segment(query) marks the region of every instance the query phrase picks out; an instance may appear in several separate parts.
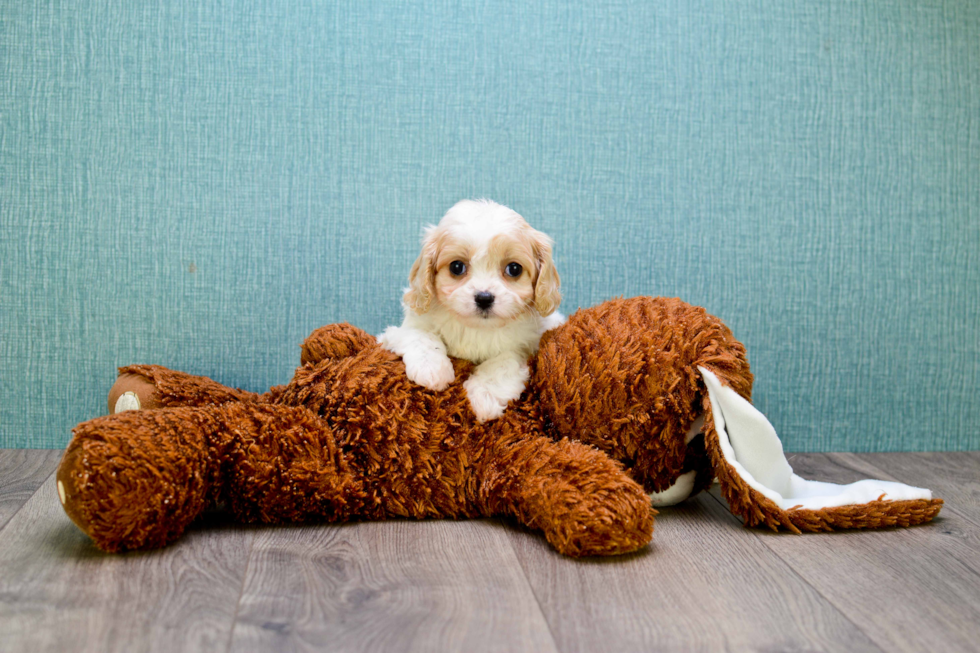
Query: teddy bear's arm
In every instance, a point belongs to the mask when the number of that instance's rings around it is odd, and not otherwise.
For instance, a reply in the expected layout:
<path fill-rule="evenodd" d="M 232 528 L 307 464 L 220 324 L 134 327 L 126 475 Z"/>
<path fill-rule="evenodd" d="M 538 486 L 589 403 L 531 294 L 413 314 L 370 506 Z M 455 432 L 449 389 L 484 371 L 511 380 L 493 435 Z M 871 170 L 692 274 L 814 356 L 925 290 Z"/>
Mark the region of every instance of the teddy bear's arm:
<path fill-rule="evenodd" d="M 561 553 L 572 556 L 611 555 L 633 551 L 647 544 L 652 536 L 654 514 L 649 498 L 640 485 L 630 478 L 618 463 L 594 448 L 565 439 L 557 442 L 540 436 L 528 438 L 501 438 L 493 449 L 482 488 L 490 514 L 514 516 L 526 526 L 542 530 L 547 540 Z"/>
<path fill-rule="evenodd" d="M 119 375 L 108 394 L 108 413 L 112 414 L 128 410 L 148 409 L 165 407 L 218 405 L 233 401 L 261 401 L 263 396 L 250 392 L 225 386 L 206 377 L 193 375 L 156 365 L 132 365 L 119 368 Z"/>
<path fill-rule="evenodd" d="M 376 339 L 365 331 L 346 323 L 325 325 L 313 331 L 301 345 L 301 365 L 314 364 L 328 358 L 335 359 L 349 357 L 366 348 L 376 345 Z"/>

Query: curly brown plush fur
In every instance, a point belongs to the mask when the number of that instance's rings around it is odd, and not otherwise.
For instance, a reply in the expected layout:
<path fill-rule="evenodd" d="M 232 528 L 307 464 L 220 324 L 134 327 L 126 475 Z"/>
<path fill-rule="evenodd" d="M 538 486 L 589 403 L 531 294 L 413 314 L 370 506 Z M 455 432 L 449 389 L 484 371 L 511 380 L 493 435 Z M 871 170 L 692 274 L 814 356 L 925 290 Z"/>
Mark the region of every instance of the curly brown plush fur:
<path fill-rule="evenodd" d="M 444 391 L 433 392 L 408 381 L 401 359 L 379 347 L 372 336 L 347 324 L 317 329 L 302 346 L 302 364 L 290 382 L 261 395 L 225 387 L 208 379 L 153 366 L 126 366 L 109 395 L 110 409 L 121 392 L 133 391 L 146 409 L 98 418 L 78 425 L 57 474 L 65 512 L 106 551 L 159 547 L 175 540 L 210 504 L 221 503 L 243 522 L 337 521 L 359 519 L 507 516 L 542 533 L 557 550 L 571 556 L 616 554 L 635 550 L 651 540 L 654 515 L 647 492 L 668 489 L 683 472 L 696 471 L 695 492 L 707 487 L 717 470 L 729 470 L 719 459 L 710 411 L 698 366 L 711 370 L 722 383 L 749 399 L 752 381 L 744 348 L 717 318 L 674 298 L 618 299 L 575 313 L 564 326 L 544 334 L 538 354 L 530 362 L 531 377 L 525 393 L 498 419 L 482 424 L 475 420 L 462 385 L 473 365 L 455 360 L 456 382 Z M 685 444 L 685 436 L 700 413 L 706 413 L 704 433 Z M 772 526 L 807 527 L 781 515 L 758 519 Z M 737 507 L 740 515 L 760 510 L 757 504 Z"/>

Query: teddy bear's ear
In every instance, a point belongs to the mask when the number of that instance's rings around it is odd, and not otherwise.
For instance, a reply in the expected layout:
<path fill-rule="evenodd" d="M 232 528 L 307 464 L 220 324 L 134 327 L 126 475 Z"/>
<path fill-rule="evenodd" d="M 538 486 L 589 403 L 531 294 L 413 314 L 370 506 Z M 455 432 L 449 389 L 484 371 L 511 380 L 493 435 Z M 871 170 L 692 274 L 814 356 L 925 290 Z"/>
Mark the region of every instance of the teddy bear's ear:
<path fill-rule="evenodd" d="M 531 230 L 532 246 L 538 268 L 534 286 L 534 306 L 541 316 L 551 315 L 558 307 L 561 301 L 560 280 L 557 270 L 552 258 L 552 241 L 548 236 L 535 230 Z"/>
<path fill-rule="evenodd" d="M 403 303 L 417 314 L 422 314 L 429 310 L 436 293 L 435 285 L 436 265 L 443 238 L 441 233 L 436 226 L 428 226 L 426 232 L 421 253 L 412 266 L 409 276 L 409 287 L 403 296 Z"/>
<path fill-rule="evenodd" d="M 705 419 L 705 442 L 722 491 L 733 513 L 742 517 L 748 526 L 764 524 L 775 530 L 782 528 L 795 532 L 900 526 L 910 526 L 931 520 L 941 509 L 944 501 L 933 497 L 929 490 L 895 482 L 869 479 L 841 485 L 804 479 L 795 474 L 785 456 L 779 437 L 765 416 L 731 388 L 726 386 L 711 370 L 698 366 L 709 395 Z"/>

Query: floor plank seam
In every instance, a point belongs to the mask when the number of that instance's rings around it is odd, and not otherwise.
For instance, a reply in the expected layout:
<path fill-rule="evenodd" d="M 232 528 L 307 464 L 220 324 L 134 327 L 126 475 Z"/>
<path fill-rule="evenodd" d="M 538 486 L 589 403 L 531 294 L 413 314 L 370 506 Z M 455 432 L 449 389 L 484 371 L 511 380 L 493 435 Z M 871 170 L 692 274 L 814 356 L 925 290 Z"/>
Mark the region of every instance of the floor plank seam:
<path fill-rule="evenodd" d="M 868 632 L 850 617 L 844 609 L 799 573 L 793 565 L 769 545 L 757 533 L 753 532 L 753 528 L 745 527 L 743 523 L 743 529 L 762 546 L 776 556 L 791 573 L 802 583 L 813 591 L 842 617 L 844 621 L 848 622 L 859 632 L 863 633 L 876 648 L 883 653 L 887 650 Z M 709 496 L 720 504 L 729 512 L 729 506 L 725 500 L 708 492 Z M 807 537 L 807 534 L 794 534 L 784 533 L 783 536 L 790 537 Z M 741 524 L 740 519 L 732 513 L 728 512 L 731 518 Z"/>
<path fill-rule="evenodd" d="M 237 622 L 243 598 L 254 553 L 255 533 L 251 531 L 249 541 L 249 549 L 245 567 L 243 572 L 243 576 L 239 595 L 236 601 L 235 609 L 232 616 L 230 629 L 227 644 L 225 649 L 226 653 L 230 653 L 234 640 L 234 633 L 237 626 Z"/>
<path fill-rule="evenodd" d="M 535 601 L 542 619 L 548 631 L 549 637 L 553 643 L 555 651 L 563 653 L 556 638 L 550 621 L 538 595 L 528 575 L 524 564 L 514 546 L 513 536 L 507 538 L 508 544 L 514 559 L 516 561 L 526 585 Z"/>
<path fill-rule="evenodd" d="M 848 615 L 847 611 L 805 578 L 781 555 L 770 547 L 758 536 L 758 535 L 752 534 L 756 539 L 779 559 L 790 570 L 792 574 L 809 587 L 840 615 L 844 620 L 852 625 L 859 632 L 863 633 L 876 648 L 883 653 L 887 650 L 874 636 Z M 805 537 L 805 535 L 800 535 L 800 537 Z"/>
<path fill-rule="evenodd" d="M 58 472 L 56 467 L 50 474 L 46 476 L 39 486 L 35 490 L 7 519 L 0 527 L 0 535 L 1 537 L 4 531 L 14 520 L 14 519 L 33 497 L 45 487 L 53 476 Z"/>
<path fill-rule="evenodd" d="M 49 480 L 51 473 L 56 473 L 58 465 L 55 460 L 50 473 L 44 476 L 42 480 L 38 482 L 30 493 L 17 507 L 14 512 L 6 517 L 2 517 L 2 511 L 0 511 L 0 517 L 3 521 L 0 524 L 0 533 L 11 522 L 16 515 L 27 503 L 33 496 L 35 492 Z M 47 455 L 52 454 L 54 458 L 59 458 L 60 450 L 48 449 L 26 449 L 22 450 L 10 449 L 0 449 L 0 456 L 14 452 L 26 452 L 29 457 L 36 452 L 39 458 L 44 459 Z M 28 478 L 34 473 L 32 472 L 26 477 L 17 477 L 13 482 L 14 487 L 20 483 L 25 483 L 29 486 L 32 481 Z M 10 489 L 8 486 L 0 486 L 0 497 L 6 497 Z M 43 460 L 36 467 L 41 468 L 46 466 L 47 462 Z M 26 464 L 30 467 L 35 466 L 28 462 Z"/>
<path fill-rule="evenodd" d="M 942 508 L 936 518 L 942 520 L 944 513 L 947 515 L 952 514 L 966 522 L 980 531 L 980 521 L 970 515 L 959 510 L 954 506 L 952 506 L 944 501 Z M 928 523 L 918 526 L 921 527 L 928 526 Z"/>

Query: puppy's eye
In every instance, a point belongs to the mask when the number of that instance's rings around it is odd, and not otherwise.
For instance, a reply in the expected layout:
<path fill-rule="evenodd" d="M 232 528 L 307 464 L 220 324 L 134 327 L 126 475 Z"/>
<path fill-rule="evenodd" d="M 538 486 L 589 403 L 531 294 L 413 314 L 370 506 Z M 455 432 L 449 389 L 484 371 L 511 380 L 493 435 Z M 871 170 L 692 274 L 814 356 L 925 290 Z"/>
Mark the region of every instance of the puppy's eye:
<path fill-rule="evenodd" d="M 519 277 L 522 273 L 523 269 L 521 265 L 515 262 L 511 262 L 506 266 L 505 270 L 505 274 L 510 277 L 515 278 Z"/>
<path fill-rule="evenodd" d="M 454 276 L 459 276 L 463 275 L 466 271 L 466 264 L 458 260 L 454 260 L 449 265 L 449 269 L 450 273 Z"/>

